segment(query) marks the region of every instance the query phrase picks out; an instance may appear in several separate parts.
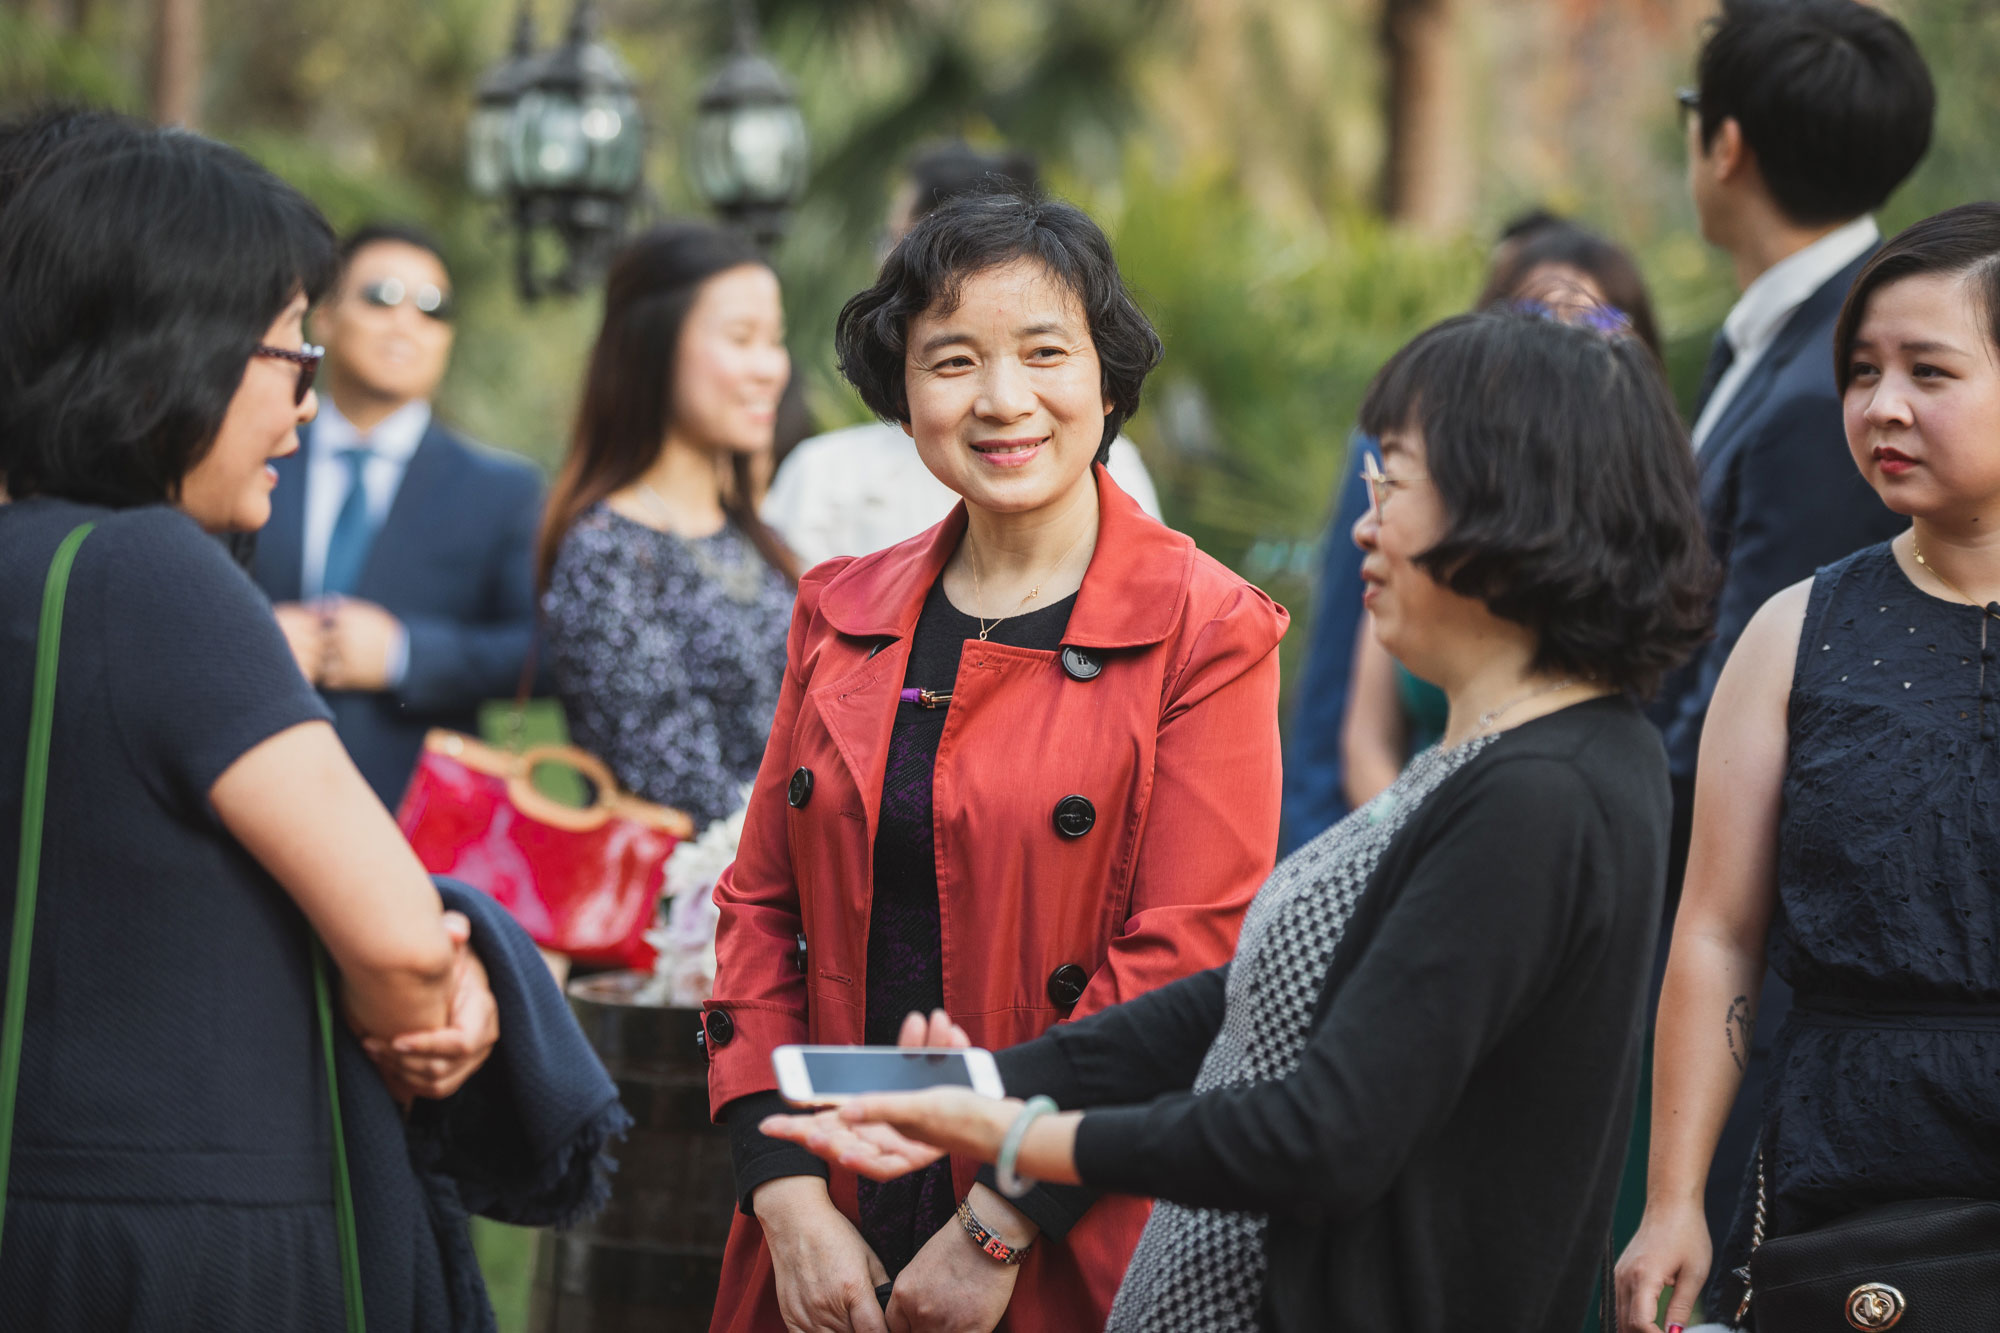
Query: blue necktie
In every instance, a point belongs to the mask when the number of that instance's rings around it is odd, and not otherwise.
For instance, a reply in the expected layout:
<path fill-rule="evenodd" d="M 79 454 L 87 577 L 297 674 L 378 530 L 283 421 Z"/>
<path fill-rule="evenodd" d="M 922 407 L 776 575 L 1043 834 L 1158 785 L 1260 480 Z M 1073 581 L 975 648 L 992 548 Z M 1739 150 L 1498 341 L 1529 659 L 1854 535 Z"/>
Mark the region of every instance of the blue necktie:
<path fill-rule="evenodd" d="M 328 595 L 351 595 L 357 586 L 373 539 L 375 527 L 363 478 L 364 467 L 373 454 L 365 445 L 340 451 L 337 457 L 347 465 L 349 476 L 348 488 L 329 538 L 323 568 L 322 591 Z"/>

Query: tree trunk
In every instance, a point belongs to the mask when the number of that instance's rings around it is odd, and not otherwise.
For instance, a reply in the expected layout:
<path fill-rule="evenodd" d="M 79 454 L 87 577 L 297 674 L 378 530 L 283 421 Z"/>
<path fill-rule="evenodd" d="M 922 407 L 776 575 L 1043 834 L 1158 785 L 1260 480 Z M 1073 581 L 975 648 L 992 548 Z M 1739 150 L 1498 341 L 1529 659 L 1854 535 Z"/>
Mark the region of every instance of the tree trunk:
<path fill-rule="evenodd" d="M 1468 98 L 1454 48 L 1454 11 L 1460 0 L 1383 0 L 1381 36 L 1385 62 L 1387 149 L 1383 175 L 1383 211 L 1394 221 L 1433 234 L 1452 232 L 1470 223 L 1475 192 L 1474 167 L 1465 121 Z"/>
<path fill-rule="evenodd" d="M 156 0 L 153 62 L 152 115 L 157 123 L 193 127 L 198 113 L 202 68 L 201 35 L 201 0 Z"/>

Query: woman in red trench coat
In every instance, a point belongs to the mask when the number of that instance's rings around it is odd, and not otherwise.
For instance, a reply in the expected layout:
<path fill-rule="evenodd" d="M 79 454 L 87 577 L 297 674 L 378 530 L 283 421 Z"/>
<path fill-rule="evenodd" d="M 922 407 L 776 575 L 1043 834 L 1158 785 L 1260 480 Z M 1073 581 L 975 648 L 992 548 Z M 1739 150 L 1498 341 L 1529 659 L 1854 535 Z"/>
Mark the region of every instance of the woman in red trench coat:
<path fill-rule="evenodd" d="M 1149 1208 L 1144 1200 L 1044 1190 L 1009 1205 L 958 1161 L 914 1221 L 922 1244 L 900 1269 L 861 1238 L 868 1223 L 855 1179 L 754 1131 L 774 1100 L 771 1050 L 784 1043 L 862 1043 L 891 977 L 869 975 L 871 932 L 905 929 L 882 916 L 886 831 L 907 796 L 903 749 L 930 702 L 941 703 L 919 868 L 925 910 L 935 869 L 934 994 L 980 1046 L 1000 1049 L 1229 958 L 1243 910 L 1274 861 L 1280 782 L 1277 645 L 1288 619 L 1280 607 L 1138 509 L 1100 466 L 1160 348 L 1124 290 L 1101 232 L 1072 207 L 998 196 L 950 204 L 923 221 L 841 316 L 842 365 L 873 408 L 911 430 L 925 464 L 965 499 L 937 528 L 882 553 L 821 564 L 800 582 L 781 698 L 735 864 L 719 883 L 718 977 L 704 1020 L 713 1113 L 731 1126 L 744 1205 L 730 1237 L 713 1329 L 738 1332 L 976 1329 L 1068 1333 L 1101 1327 Z M 1027 1252 L 1016 1267 L 991 1259 L 950 1209 L 963 1199 L 983 1226 Z"/>

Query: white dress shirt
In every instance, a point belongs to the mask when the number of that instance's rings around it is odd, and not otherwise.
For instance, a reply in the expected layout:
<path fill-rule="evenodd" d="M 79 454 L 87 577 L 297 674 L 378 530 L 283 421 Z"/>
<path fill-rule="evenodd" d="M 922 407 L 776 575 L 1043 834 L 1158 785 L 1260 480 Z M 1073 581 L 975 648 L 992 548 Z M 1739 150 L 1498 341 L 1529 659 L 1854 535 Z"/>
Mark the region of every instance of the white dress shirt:
<path fill-rule="evenodd" d="M 363 442 L 373 453 L 363 464 L 362 479 L 372 521 L 378 531 L 391 507 L 411 459 L 428 430 L 433 412 L 427 401 L 412 401 L 388 415 L 366 438 L 340 413 L 329 394 L 320 396 L 318 412 L 311 425 L 311 446 L 306 459 L 301 577 L 302 594 L 310 602 L 324 592 L 324 566 L 332 532 L 350 487 L 351 468 L 341 454 Z M 408 635 L 400 626 L 390 645 L 386 669 L 387 684 L 392 688 L 401 683 L 408 670 Z"/>
<path fill-rule="evenodd" d="M 364 443 L 374 452 L 363 466 L 362 478 L 373 523 L 379 528 L 391 507 L 410 460 L 428 429 L 432 414 L 429 403 L 415 400 L 387 416 L 366 438 L 340 413 L 329 395 L 321 397 L 319 410 L 311 425 L 311 441 L 305 477 L 302 567 L 302 591 L 307 599 L 317 598 L 323 592 L 325 559 L 335 522 L 348 494 L 351 473 L 348 462 L 340 456 L 347 450 Z"/>
<path fill-rule="evenodd" d="M 1778 262 L 1750 283 L 1725 319 L 1722 331 L 1734 352 L 1734 359 L 1719 380 L 1692 431 L 1693 447 L 1699 452 L 1750 373 L 1792 315 L 1811 295 L 1881 239 L 1874 217 L 1865 214 L 1829 232 L 1810 245 Z"/>
<path fill-rule="evenodd" d="M 760 513 L 808 567 L 836 556 L 869 554 L 913 537 L 941 521 L 959 498 L 925 467 L 912 440 L 898 425 L 873 422 L 827 433 L 802 441 L 782 462 Z M 1136 447 L 1121 435 L 1112 444 L 1107 467 L 1114 481 L 1154 519 L 1161 518 L 1157 494 Z"/>

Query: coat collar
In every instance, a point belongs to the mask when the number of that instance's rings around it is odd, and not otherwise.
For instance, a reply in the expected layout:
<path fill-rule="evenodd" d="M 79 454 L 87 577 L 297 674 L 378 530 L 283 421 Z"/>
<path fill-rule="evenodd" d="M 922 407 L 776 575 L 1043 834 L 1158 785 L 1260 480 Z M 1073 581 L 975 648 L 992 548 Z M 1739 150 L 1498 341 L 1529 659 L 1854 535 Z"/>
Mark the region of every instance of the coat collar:
<path fill-rule="evenodd" d="M 1190 538 L 1154 520 L 1114 483 L 1103 465 L 1094 465 L 1100 520 L 1098 540 L 1063 638 L 1067 645 L 1108 649 L 1135 647 L 1162 641 L 1181 617 L 1196 550 Z M 968 520 L 961 500 L 940 524 L 913 539 L 850 562 L 830 579 L 820 598 L 819 608 L 833 628 L 850 636 L 906 638 L 912 635 L 924 601 L 964 534 Z"/>

